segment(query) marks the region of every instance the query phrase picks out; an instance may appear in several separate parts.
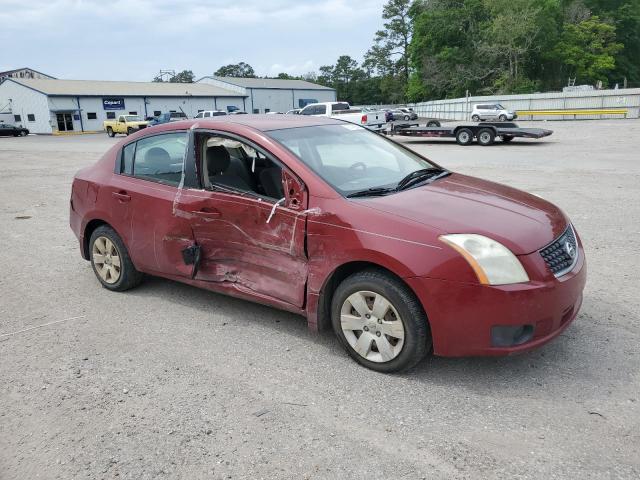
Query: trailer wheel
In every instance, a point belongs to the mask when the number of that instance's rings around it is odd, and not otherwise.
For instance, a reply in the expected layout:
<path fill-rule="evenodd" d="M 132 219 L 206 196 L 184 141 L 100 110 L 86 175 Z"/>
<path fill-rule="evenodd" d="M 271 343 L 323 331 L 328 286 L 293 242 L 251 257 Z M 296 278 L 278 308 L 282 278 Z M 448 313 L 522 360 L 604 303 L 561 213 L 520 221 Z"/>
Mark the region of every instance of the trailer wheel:
<path fill-rule="evenodd" d="M 471 144 L 473 140 L 473 133 L 470 129 L 466 128 L 460 128 L 456 133 L 456 142 L 460 145 L 466 146 Z"/>
<path fill-rule="evenodd" d="M 485 146 L 492 145 L 495 140 L 495 134 L 493 130 L 486 128 L 484 128 L 477 132 L 477 141 L 480 145 Z"/>
<path fill-rule="evenodd" d="M 440 127 L 441 125 L 441 123 L 437 120 L 431 120 L 427 122 L 426 126 L 429 127 Z"/>
<path fill-rule="evenodd" d="M 510 135 L 504 135 L 503 137 L 502 135 L 502 140 L 504 143 L 508 143 L 512 141 L 514 138 L 514 136 Z"/>
<path fill-rule="evenodd" d="M 480 120 L 480 119 L 479 115 L 474 115 L 470 118 L 472 118 L 472 121 L 477 122 L 481 121 Z"/>

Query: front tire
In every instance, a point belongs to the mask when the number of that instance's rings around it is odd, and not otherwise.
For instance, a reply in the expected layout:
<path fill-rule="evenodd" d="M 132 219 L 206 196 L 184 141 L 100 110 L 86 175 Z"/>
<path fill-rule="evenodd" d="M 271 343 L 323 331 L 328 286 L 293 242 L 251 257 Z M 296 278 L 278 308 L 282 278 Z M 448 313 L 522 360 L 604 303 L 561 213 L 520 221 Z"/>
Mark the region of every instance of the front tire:
<path fill-rule="evenodd" d="M 410 119 L 411 118 L 407 115 L 405 115 L 404 118 L 405 121 L 409 121 Z"/>
<path fill-rule="evenodd" d="M 27 136 L 29 132 L 25 130 L 24 130 L 22 131 L 21 131 L 20 135 L 23 136 Z"/>
<path fill-rule="evenodd" d="M 351 357 L 365 367 L 383 373 L 399 372 L 413 367 L 425 357 L 431 347 L 431 339 L 426 316 L 419 302 L 411 290 L 399 280 L 384 272 L 376 270 L 366 270 L 351 275 L 339 285 L 332 299 L 332 325 L 338 339 Z"/>
<path fill-rule="evenodd" d="M 102 225 L 95 229 L 90 238 L 89 244 L 90 250 L 90 260 L 95 274 L 103 287 L 113 291 L 123 291 L 131 289 L 140 284 L 144 275 L 136 269 L 131 260 L 127 250 L 123 242 L 117 233 L 110 227 L 106 225 Z"/>
<path fill-rule="evenodd" d="M 499 120 L 502 122 L 505 122 L 507 119 L 505 115 L 503 114 L 499 116 Z"/>
<path fill-rule="evenodd" d="M 440 127 L 441 125 L 439 121 L 435 120 L 431 120 L 427 122 L 426 126 L 429 127 Z"/>
<path fill-rule="evenodd" d="M 480 119 L 479 115 L 474 115 L 471 117 L 472 121 L 477 122 L 481 121 L 480 120 Z"/>

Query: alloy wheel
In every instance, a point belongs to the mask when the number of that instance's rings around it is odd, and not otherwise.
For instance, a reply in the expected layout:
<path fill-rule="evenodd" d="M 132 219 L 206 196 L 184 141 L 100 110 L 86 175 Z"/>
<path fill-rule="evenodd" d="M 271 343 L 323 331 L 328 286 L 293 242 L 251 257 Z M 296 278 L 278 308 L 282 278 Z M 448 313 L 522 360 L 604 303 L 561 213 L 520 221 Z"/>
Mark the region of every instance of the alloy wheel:
<path fill-rule="evenodd" d="M 391 361 L 399 355 L 404 344 L 405 332 L 403 321 L 395 308 L 389 300 L 380 294 L 369 291 L 357 291 L 348 297 L 343 303 L 340 314 L 341 327 L 345 338 L 352 349 L 362 357 L 370 361 L 379 363 Z"/>
<path fill-rule="evenodd" d="M 92 260 L 96 271 L 100 277 L 105 283 L 112 284 L 116 283 L 119 279 L 121 274 L 121 261 L 119 253 L 114 243 L 108 238 L 104 236 L 99 236 L 94 242 L 92 248 Z"/>

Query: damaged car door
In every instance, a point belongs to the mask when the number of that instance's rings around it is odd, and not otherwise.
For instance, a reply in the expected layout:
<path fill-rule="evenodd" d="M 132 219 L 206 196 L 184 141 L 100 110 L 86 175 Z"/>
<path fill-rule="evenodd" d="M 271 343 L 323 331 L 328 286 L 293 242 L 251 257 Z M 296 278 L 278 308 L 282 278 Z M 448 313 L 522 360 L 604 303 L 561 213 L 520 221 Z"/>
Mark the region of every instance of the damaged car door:
<path fill-rule="evenodd" d="M 236 288 L 249 294 L 275 298 L 300 308 L 304 303 L 307 274 L 307 260 L 305 250 L 307 192 L 302 182 L 276 159 L 234 140 L 217 137 L 204 137 L 197 142 L 198 159 L 204 187 L 200 199 L 190 199 L 191 228 L 200 252 L 196 280 L 230 283 Z M 246 154 L 247 150 L 256 153 L 251 158 Z"/>
<path fill-rule="evenodd" d="M 189 140 L 189 132 L 181 131 L 148 136 L 126 145 L 112 182 L 112 212 L 127 212 L 127 218 L 118 219 L 123 226 L 128 247 L 137 266 L 141 269 L 171 276 L 192 276 L 193 266 L 183 262 L 183 250 L 194 242 L 189 221 L 184 215 L 176 215 L 176 204 L 182 189 L 183 166 Z"/>

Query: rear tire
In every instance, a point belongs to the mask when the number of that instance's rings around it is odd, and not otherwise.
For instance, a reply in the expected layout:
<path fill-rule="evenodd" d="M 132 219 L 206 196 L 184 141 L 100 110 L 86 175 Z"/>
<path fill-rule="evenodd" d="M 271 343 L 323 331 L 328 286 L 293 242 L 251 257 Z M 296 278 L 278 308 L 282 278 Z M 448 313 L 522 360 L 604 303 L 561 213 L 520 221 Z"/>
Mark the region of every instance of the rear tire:
<path fill-rule="evenodd" d="M 495 134 L 493 130 L 486 128 L 484 128 L 477 132 L 477 143 L 483 146 L 488 146 L 493 144 L 495 140 Z"/>
<path fill-rule="evenodd" d="M 427 318 L 419 302 L 411 290 L 399 280 L 385 272 L 371 269 L 356 273 L 344 280 L 338 287 L 333 297 L 331 310 L 333 329 L 341 343 L 351 357 L 365 367 L 383 373 L 399 372 L 413 367 L 424 358 L 431 348 L 431 339 Z"/>
<path fill-rule="evenodd" d="M 435 120 L 431 120 L 427 122 L 426 126 L 429 127 L 440 127 L 441 125 L 441 123 L 439 121 Z"/>
<path fill-rule="evenodd" d="M 460 128 L 456 133 L 456 142 L 460 145 L 464 146 L 469 145 L 473 142 L 473 137 L 474 137 L 473 133 L 470 129 L 466 128 Z"/>
<path fill-rule="evenodd" d="M 474 115 L 471 117 L 472 121 L 477 122 L 481 121 L 480 120 L 480 117 L 478 115 Z"/>
<path fill-rule="evenodd" d="M 129 127 L 128 127 L 126 132 L 127 136 L 133 134 L 135 132 L 133 128 Z"/>
<path fill-rule="evenodd" d="M 113 291 L 125 291 L 135 287 L 140 284 L 144 275 L 136 269 L 121 238 L 112 228 L 106 225 L 101 225 L 93 231 L 89 243 L 90 260 L 95 274 L 103 287 Z"/>
<path fill-rule="evenodd" d="M 107 133 L 109 137 L 115 137 L 115 133 L 111 127 L 107 127 Z"/>

